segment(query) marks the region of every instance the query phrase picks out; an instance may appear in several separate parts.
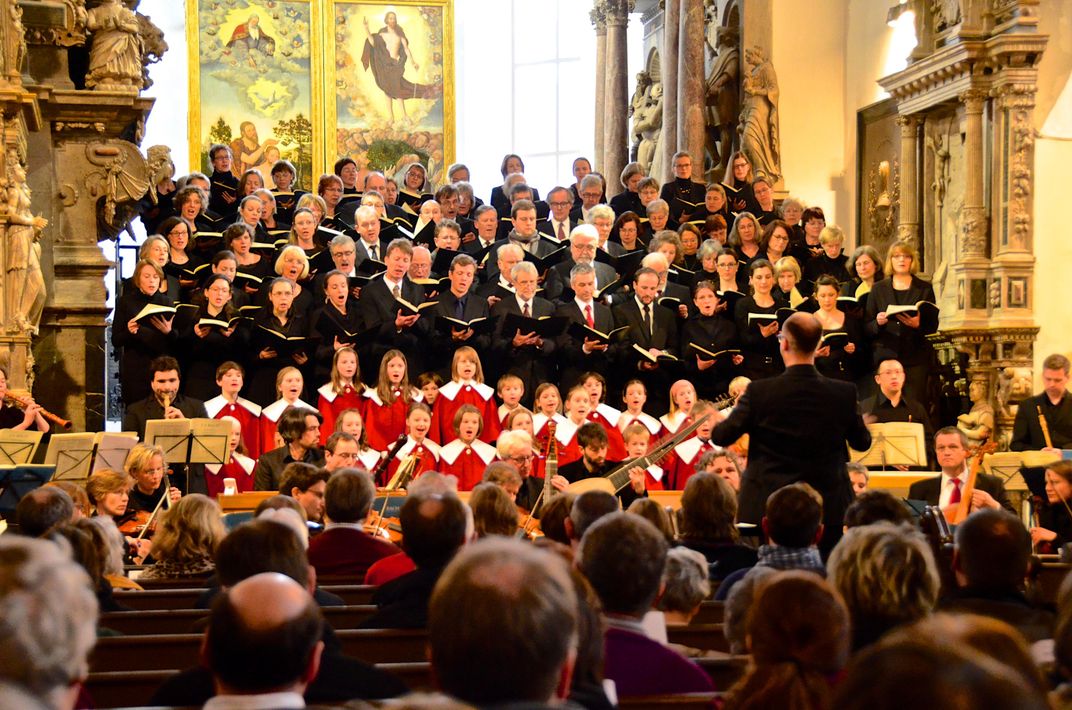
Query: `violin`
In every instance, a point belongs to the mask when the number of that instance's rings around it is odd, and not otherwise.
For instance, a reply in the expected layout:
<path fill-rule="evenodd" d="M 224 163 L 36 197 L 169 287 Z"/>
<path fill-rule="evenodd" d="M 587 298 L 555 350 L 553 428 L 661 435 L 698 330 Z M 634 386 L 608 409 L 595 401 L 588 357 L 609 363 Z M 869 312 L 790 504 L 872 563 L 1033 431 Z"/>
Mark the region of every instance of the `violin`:
<path fill-rule="evenodd" d="M 370 510 L 363 528 L 364 532 L 374 537 L 380 538 L 396 544 L 400 543 L 403 537 L 399 518 L 384 516 L 391 496 L 404 487 L 417 473 L 418 458 L 414 455 L 408 457 L 401 465 L 393 478 L 384 489 L 383 503 L 379 510 Z M 403 432 L 372 474 L 374 482 L 385 474 L 389 465 L 409 438 Z"/>

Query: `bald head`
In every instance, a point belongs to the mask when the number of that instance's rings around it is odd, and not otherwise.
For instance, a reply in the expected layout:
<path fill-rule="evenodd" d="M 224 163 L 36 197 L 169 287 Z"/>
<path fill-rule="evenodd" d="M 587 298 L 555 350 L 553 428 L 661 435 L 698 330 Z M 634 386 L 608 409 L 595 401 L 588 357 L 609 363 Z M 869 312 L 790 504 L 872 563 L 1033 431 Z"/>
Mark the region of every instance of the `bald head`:
<path fill-rule="evenodd" d="M 797 312 L 788 318 L 782 328 L 785 346 L 791 353 L 799 357 L 813 357 L 822 334 L 822 327 L 817 318 L 812 314 Z"/>
<path fill-rule="evenodd" d="M 300 693 L 317 674 L 322 643 L 323 622 L 319 609 L 305 589 L 291 578 L 275 572 L 265 572 L 246 578 L 218 597 L 213 605 L 203 659 L 213 673 L 220 694 L 256 693 L 293 690 Z"/>

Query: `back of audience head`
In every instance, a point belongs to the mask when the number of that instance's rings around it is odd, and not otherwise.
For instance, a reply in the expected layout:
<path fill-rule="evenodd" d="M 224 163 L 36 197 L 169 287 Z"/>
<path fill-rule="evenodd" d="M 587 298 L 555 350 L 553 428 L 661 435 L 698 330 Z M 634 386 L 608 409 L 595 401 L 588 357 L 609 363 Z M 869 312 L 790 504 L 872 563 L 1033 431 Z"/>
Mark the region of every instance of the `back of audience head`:
<path fill-rule="evenodd" d="M 308 550 L 309 536 L 309 528 L 307 520 L 300 506 L 293 507 L 286 505 L 270 506 L 258 506 L 260 511 L 254 515 L 255 519 L 270 521 L 286 526 L 293 530 L 298 536 L 304 549 Z M 283 496 L 272 496 L 276 498 L 293 501 Z"/>
<path fill-rule="evenodd" d="M 46 488 L 57 488 L 68 494 L 71 498 L 74 505 L 74 511 L 72 519 L 76 521 L 81 517 L 89 518 L 92 514 L 92 506 L 90 502 L 88 494 L 84 485 L 68 480 L 61 480 L 59 481 L 51 481 L 43 486 Z"/>
<path fill-rule="evenodd" d="M 570 545 L 570 538 L 565 524 L 571 513 L 577 494 L 566 491 L 557 493 L 540 511 L 540 527 L 545 537 L 565 545 Z"/>
<path fill-rule="evenodd" d="M 562 558 L 513 539 L 491 538 L 469 545 L 449 564 L 437 584 L 429 606 L 429 630 L 432 668 L 439 686 L 451 695 L 473 704 L 484 705 L 514 701 L 544 702 L 567 695 L 578 642 L 577 625 L 578 602 L 567 564 Z M 459 609 L 479 609 L 480 613 L 460 614 Z"/>
<path fill-rule="evenodd" d="M 205 665 L 212 670 L 218 689 L 231 694 L 263 693 L 296 688 L 302 693 L 305 684 L 315 678 L 323 645 L 321 641 L 323 622 L 319 609 L 306 591 L 295 581 L 277 573 L 261 573 L 247 578 L 216 598 L 213 604 L 203 650 Z"/>
<path fill-rule="evenodd" d="M 985 592 L 1017 592 L 1022 587 L 1031 562 L 1031 537 L 1024 525 L 1018 518 L 1002 510 L 987 509 L 974 512 L 956 528 L 953 564 L 959 586 Z"/>
<path fill-rule="evenodd" d="M 701 604 L 711 593 L 707 560 L 702 553 L 683 547 L 674 547 L 668 550 L 663 577 L 663 592 L 658 599 L 658 608 L 666 614 L 667 623 L 688 623 L 699 610 Z"/>
<path fill-rule="evenodd" d="M 887 631 L 899 625 L 913 622 L 929 614 L 934 608 L 939 592 L 940 580 L 932 551 L 922 534 L 908 527 L 879 522 L 875 524 L 850 529 L 834 549 L 828 561 L 829 578 L 844 600 L 852 617 L 855 646 L 859 648 L 875 640 Z"/>
<path fill-rule="evenodd" d="M 813 574 L 802 571 L 784 571 L 766 579 L 759 587 L 748 616 L 747 629 L 753 664 L 747 675 L 731 691 L 727 706 L 735 708 L 824 708 L 830 705 L 831 687 L 828 678 L 838 673 L 847 664 L 850 647 L 849 614 L 843 602 L 829 583 Z"/>
<path fill-rule="evenodd" d="M 650 498 L 638 498 L 631 503 L 627 512 L 641 516 L 650 522 L 663 533 L 669 544 L 673 544 L 675 536 L 670 516 L 664 506 Z"/>
<path fill-rule="evenodd" d="M 769 578 L 780 573 L 772 567 L 761 567 L 757 566 L 733 585 L 725 601 L 724 614 L 724 631 L 731 653 L 738 655 L 748 653 L 747 628 L 749 613 L 756 595 L 761 585 L 767 582 Z"/>
<path fill-rule="evenodd" d="M 153 556 L 158 560 L 185 560 L 203 555 L 211 558 L 226 533 L 223 523 L 219 506 L 216 501 L 201 494 L 194 493 L 184 496 L 163 515 L 159 528 L 153 537 Z"/>
<path fill-rule="evenodd" d="M 816 544 L 822 535 L 823 504 L 821 495 L 807 483 L 796 483 L 781 488 L 768 497 L 762 525 L 769 542 L 788 548 L 805 548 Z"/>
<path fill-rule="evenodd" d="M 361 470 L 350 468 L 343 468 L 334 472 L 328 481 L 325 493 L 325 514 L 332 523 L 360 523 L 368 516 L 375 493 L 375 487 L 369 474 Z"/>
<path fill-rule="evenodd" d="M 407 486 L 408 495 L 415 495 L 424 493 L 445 495 L 449 493 L 458 494 L 458 479 L 454 476 L 433 471 L 429 471 L 422 474 Z"/>
<path fill-rule="evenodd" d="M 64 524 L 72 521 L 75 510 L 74 502 L 68 494 L 57 487 L 45 486 L 33 490 L 23 496 L 16 506 L 15 520 L 19 533 L 28 537 L 39 537 L 58 524 Z"/>
<path fill-rule="evenodd" d="M 591 525 L 602 517 L 620 510 L 618 499 L 614 496 L 603 491 L 586 491 L 575 498 L 570 509 L 569 516 L 566 522 L 566 530 L 572 544 L 577 544 Z"/>
<path fill-rule="evenodd" d="M 102 555 L 105 575 L 124 576 L 124 556 L 126 552 L 126 544 L 112 516 L 95 516 L 85 519 L 86 523 L 98 531 L 97 542 L 102 548 Z M 75 525 L 81 525 L 83 521 L 77 521 Z"/>
<path fill-rule="evenodd" d="M 681 535 L 683 539 L 706 540 L 735 541 L 740 538 L 736 527 L 737 505 L 737 498 L 729 484 L 721 477 L 710 473 L 699 472 L 689 478 L 681 497 L 681 508 L 679 513 L 681 521 Z"/>
<path fill-rule="evenodd" d="M 912 523 L 912 515 L 902 501 L 885 490 L 869 490 L 859 495 L 847 508 L 844 517 L 844 524 L 847 529 L 871 524 L 882 521 L 886 521 L 895 524 Z"/>
<path fill-rule="evenodd" d="M 5 620 L 0 626 L 0 678 L 17 683 L 56 710 L 74 707 L 79 688 L 78 683 L 88 676 L 88 655 L 96 640 L 97 601 L 85 572 L 59 544 L 11 535 L 0 536 L 0 619 Z"/>
<path fill-rule="evenodd" d="M 986 708 L 990 710 L 1042 710 L 1050 707 L 1044 696 L 1037 692 L 1014 670 L 965 645 L 940 644 L 916 631 L 911 636 L 893 635 L 856 655 L 848 666 L 845 678 L 838 686 L 833 705 L 837 710 L 902 710 L 906 708 Z"/>
<path fill-rule="evenodd" d="M 418 568 L 433 568 L 445 566 L 467 541 L 468 521 L 464 505 L 456 495 L 423 492 L 409 494 L 402 506 L 399 514 L 403 535 L 403 548 Z"/>
<path fill-rule="evenodd" d="M 474 524 L 477 537 L 482 538 L 495 535 L 502 536 L 510 536 L 518 531 L 518 516 L 517 509 L 513 501 L 503 488 L 492 483 L 481 483 L 474 487 L 469 500 L 469 505 L 473 512 Z"/>
<path fill-rule="evenodd" d="M 265 572 L 277 572 L 293 579 L 304 587 L 309 587 L 310 573 L 305 548 L 298 536 L 289 526 L 270 520 L 255 520 L 239 526 L 230 532 L 219 545 L 216 555 L 216 572 L 221 586 L 226 587 L 232 586 L 249 577 Z"/>
<path fill-rule="evenodd" d="M 650 523 L 639 516 L 617 511 L 594 522 L 583 536 L 578 553 L 578 566 L 592 585 L 599 597 L 605 612 L 640 618 L 649 610 L 660 589 L 668 547 L 665 537 Z"/>

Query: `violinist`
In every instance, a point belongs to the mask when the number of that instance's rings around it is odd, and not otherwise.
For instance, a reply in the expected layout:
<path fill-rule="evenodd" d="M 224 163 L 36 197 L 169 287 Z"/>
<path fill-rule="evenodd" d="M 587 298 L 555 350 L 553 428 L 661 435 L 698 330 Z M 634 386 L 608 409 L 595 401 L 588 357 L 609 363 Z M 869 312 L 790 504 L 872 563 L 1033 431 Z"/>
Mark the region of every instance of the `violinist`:
<path fill-rule="evenodd" d="M 1072 541 L 1072 461 L 1059 461 L 1045 468 L 1045 484 L 1046 500 L 1037 511 L 1037 523 L 1030 530 L 1032 542 L 1041 549 L 1044 543 L 1048 551 L 1057 552 L 1064 545 Z"/>
<path fill-rule="evenodd" d="M 86 484 L 87 493 L 94 508 L 93 516 L 110 516 L 123 531 L 131 531 L 136 512 L 128 509 L 129 495 L 133 482 L 127 474 L 109 469 L 102 469 L 92 474 Z M 152 547 L 149 539 L 137 539 L 129 535 L 124 535 L 126 547 L 126 556 L 128 560 L 139 557 L 143 559 Z"/>
<path fill-rule="evenodd" d="M 183 493 L 177 488 L 170 485 L 170 481 L 165 479 L 166 465 L 164 459 L 164 453 L 161 447 L 139 443 L 130 450 L 124 465 L 125 471 L 133 480 L 134 484 L 129 493 L 128 510 L 152 512 L 158 507 L 161 497 L 167 494 L 169 500 L 163 505 L 169 507 L 180 499 Z"/>

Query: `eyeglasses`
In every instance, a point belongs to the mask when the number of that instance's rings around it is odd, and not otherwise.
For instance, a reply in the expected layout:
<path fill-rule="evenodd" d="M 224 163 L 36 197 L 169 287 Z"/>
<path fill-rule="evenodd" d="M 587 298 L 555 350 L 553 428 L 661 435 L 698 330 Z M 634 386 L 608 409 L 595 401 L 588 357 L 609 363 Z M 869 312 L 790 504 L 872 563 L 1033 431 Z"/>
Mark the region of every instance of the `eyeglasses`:
<path fill-rule="evenodd" d="M 332 253 L 332 257 L 352 257 L 356 254 L 355 250 L 348 250 L 346 251 L 337 251 Z"/>
<path fill-rule="evenodd" d="M 511 456 L 505 459 L 511 461 L 515 461 L 519 463 L 524 463 L 531 462 L 534 458 L 534 454 L 529 454 L 525 456 Z"/>
<path fill-rule="evenodd" d="M 569 207 L 572 204 L 570 202 L 562 201 L 557 201 L 555 202 L 549 202 L 550 207 L 555 208 Z M 592 195 L 587 195 L 590 196 Z"/>

